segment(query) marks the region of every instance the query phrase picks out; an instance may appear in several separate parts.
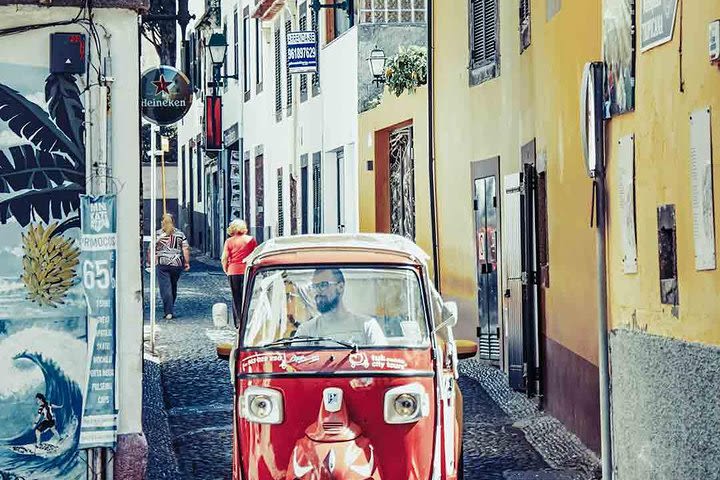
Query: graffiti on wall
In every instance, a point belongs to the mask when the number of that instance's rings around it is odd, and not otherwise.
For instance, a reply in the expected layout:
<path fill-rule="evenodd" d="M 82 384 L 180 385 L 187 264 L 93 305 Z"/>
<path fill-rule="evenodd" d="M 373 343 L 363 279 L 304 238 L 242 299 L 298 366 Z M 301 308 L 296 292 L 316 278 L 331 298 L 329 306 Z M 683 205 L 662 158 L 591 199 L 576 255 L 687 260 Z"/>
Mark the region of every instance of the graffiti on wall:
<path fill-rule="evenodd" d="M 85 314 L 86 305 L 78 275 L 79 196 L 85 189 L 84 111 L 77 79 L 71 75 L 48 75 L 46 68 L 0 63 L 0 368 L 3 380 L 0 384 L 0 478 L 25 479 L 46 479 L 85 478 L 85 467 L 78 446 L 87 347 Z"/>

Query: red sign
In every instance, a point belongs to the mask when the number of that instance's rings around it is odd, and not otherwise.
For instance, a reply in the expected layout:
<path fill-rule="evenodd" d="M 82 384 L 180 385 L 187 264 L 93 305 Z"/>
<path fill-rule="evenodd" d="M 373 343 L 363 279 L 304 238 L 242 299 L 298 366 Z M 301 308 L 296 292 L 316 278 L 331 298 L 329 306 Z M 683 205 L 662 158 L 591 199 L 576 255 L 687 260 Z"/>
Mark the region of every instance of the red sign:
<path fill-rule="evenodd" d="M 205 104 L 205 146 L 206 150 L 221 150 L 223 137 L 222 134 L 222 98 L 219 96 L 207 96 Z"/>

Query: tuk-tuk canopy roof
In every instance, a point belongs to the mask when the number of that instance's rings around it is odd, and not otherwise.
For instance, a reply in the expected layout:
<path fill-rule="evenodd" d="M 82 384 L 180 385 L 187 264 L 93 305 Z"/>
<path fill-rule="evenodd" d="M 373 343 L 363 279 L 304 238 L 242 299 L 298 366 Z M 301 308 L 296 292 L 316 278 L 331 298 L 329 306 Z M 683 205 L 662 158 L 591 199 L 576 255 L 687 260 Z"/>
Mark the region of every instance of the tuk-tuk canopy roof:
<path fill-rule="evenodd" d="M 263 259 L 272 256 L 293 253 L 312 252 L 316 253 L 325 252 L 332 253 L 335 258 L 342 251 L 358 253 L 369 252 L 403 256 L 426 266 L 429 256 L 415 243 L 404 237 L 391 234 L 367 233 L 355 233 L 353 234 L 329 234 L 299 235 L 273 238 L 260 245 L 245 261 L 248 266 L 259 262 Z"/>

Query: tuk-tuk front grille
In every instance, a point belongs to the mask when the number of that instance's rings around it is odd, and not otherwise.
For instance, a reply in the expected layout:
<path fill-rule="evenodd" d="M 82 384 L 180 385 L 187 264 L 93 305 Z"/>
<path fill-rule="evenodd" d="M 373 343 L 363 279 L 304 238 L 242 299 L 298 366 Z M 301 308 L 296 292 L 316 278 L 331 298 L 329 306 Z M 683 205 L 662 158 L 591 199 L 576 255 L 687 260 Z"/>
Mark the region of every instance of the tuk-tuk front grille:
<path fill-rule="evenodd" d="M 323 429 L 327 431 L 334 431 L 341 430 L 344 426 L 345 425 L 341 422 L 323 422 Z"/>

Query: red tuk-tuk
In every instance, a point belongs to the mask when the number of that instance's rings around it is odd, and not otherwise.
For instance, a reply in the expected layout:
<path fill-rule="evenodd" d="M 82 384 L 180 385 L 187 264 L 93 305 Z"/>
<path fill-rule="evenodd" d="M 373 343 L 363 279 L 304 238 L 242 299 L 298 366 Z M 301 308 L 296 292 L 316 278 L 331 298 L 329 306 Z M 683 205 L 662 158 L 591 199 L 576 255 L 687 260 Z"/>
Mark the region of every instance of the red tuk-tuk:
<path fill-rule="evenodd" d="M 462 478 L 462 398 L 456 381 L 458 358 L 475 356 L 477 345 L 468 341 L 459 353 L 451 331 L 457 320 L 456 304 L 443 302 L 429 280 L 426 254 L 412 242 L 396 235 L 374 234 L 290 236 L 267 241 L 248 258 L 243 301 L 236 342 L 229 355 L 234 392 L 233 480 L 446 480 Z"/>

